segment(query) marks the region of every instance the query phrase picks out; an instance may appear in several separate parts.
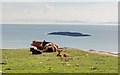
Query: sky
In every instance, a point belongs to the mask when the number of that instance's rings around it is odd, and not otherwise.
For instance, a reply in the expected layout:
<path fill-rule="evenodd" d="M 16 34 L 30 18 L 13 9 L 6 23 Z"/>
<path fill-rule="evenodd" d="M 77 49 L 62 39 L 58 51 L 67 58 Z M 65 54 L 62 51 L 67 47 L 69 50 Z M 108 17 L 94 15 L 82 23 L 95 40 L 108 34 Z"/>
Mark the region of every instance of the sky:
<path fill-rule="evenodd" d="M 3 2 L 118 2 L 120 0 L 0 0 Z"/>
<path fill-rule="evenodd" d="M 82 0 L 79 2 L 71 2 L 50 2 L 50 0 L 48 2 L 45 0 L 43 0 L 47 2 L 28 2 L 25 0 L 23 0 L 27 2 L 15 2 L 17 0 L 11 0 L 11 2 L 8 2 L 8 0 L 2 0 L 2 21 L 1 19 L 2 23 L 8 23 L 6 24 L 13 23 L 11 24 L 16 23 L 34 24 L 47 23 L 84 23 L 89 24 L 96 23 L 103 24 L 110 23 L 112 24 L 117 23 L 118 19 L 118 4 L 117 0 L 109 0 L 109 3 L 108 0 L 103 0 L 107 2 L 103 2 L 100 0 L 102 2 L 96 2 L 98 1 L 96 0 L 91 0 L 91 2 L 87 2 L 88 1 L 89 0 L 84 0 L 85 2 L 81 2 L 84 1 Z M 51 0 L 54 1 L 56 0 Z M 69 0 L 72 1 L 74 0 Z M 33 0 L 29 0 L 31 1 Z M 38 0 L 34 0 L 36 1 Z M 59 1 L 61 0 L 57 0 Z"/>

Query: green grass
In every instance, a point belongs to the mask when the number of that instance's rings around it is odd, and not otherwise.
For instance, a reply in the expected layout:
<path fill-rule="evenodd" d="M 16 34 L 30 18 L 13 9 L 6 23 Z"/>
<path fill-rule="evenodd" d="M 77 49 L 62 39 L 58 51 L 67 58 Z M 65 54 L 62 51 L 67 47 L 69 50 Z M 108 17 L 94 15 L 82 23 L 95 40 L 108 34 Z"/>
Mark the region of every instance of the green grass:
<path fill-rule="evenodd" d="M 2 62 L 2 50 L 0 50 L 0 62 Z M 2 71 L 2 65 L 0 65 L 0 71 Z"/>
<path fill-rule="evenodd" d="M 65 53 L 69 55 L 69 57 L 67 58 L 63 58 L 56 56 L 57 54 L 56 52 L 50 53 L 45 53 L 36 55 L 32 55 L 29 49 L 5 49 L 3 50 L 2 51 L 2 55 L 3 61 L 1 62 L 5 64 L 1 64 L 0 63 L 0 67 L 2 65 L 2 71 L 5 73 L 118 73 L 118 57 L 110 56 L 105 55 L 93 54 L 86 52 L 85 52 L 81 50 L 71 49 L 65 50 Z M 92 69 L 92 67 L 95 67 L 95 69 Z M 6 70 L 9 69 L 11 70 Z"/>

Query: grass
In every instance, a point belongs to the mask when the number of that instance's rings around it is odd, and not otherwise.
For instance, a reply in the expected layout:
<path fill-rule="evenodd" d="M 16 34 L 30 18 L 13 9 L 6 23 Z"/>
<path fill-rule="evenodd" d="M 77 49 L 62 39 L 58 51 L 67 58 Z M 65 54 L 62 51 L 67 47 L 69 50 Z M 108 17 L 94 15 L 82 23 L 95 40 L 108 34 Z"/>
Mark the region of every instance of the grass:
<path fill-rule="evenodd" d="M 2 50 L 0 50 L 0 62 L 2 62 Z M 0 65 L 0 71 L 2 71 L 2 65 Z"/>
<path fill-rule="evenodd" d="M 2 69 L 3 73 L 118 73 L 118 57 L 111 56 L 105 55 L 94 54 L 82 51 L 83 50 L 71 49 L 67 49 L 66 48 L 65 53 L 69 55 L 69 57 L 67 58 L 63 58 L 56 56 L 57 54 L 56 52 L 50 53 L 45 53 L 36 55 L 32 55 L 29 49 L 6 49 L 2 50 L 2 57 L 3 59 L 2 63 L 4 64 L 0 64 L 1 67 L 2 65 Z"/>

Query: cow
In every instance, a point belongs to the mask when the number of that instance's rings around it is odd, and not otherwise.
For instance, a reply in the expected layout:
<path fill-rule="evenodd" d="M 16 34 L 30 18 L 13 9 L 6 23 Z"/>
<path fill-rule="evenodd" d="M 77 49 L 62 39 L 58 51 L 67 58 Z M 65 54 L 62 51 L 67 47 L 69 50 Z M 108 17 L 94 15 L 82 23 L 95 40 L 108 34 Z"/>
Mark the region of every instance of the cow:
<path fill-rule="evenodd" d="M 57 52 L 55 51 L 59 48 L 58 47 L 55 43 L 51 42 L 46 42 L 45 40 L 42 42 L 41 42 L 34 40 L 31 45 L 36 47 L 38 49 L 43 51 L 44 52 Z"/>
<path fill-rule="evenodd" d="M 64 57 L 65 57 L 65 58 L 69 56 L 65 54 L 63 50 L 57 50 L 58 53 L 57 56 Z"/>
<path fill-rule="evenodd" d="M 58 47 L 55 43 L 51 42 L 47 42 L 44 40 L 42 44 L 44 52 L 57 52 L 55 51 L 59 48 Z"/>

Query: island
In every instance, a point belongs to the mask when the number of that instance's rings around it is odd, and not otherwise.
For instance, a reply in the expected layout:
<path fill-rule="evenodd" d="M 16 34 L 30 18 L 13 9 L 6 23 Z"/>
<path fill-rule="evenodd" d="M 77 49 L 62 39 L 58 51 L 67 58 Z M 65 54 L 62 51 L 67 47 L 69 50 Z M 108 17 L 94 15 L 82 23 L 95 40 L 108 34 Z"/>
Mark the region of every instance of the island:
<path fill-rule="evenodd" d="M 92 36 L 88 34 L 85 34 L 77 32 L 50 32 L 52 33 L 47 33 L 47 35 L 57 35 L 70 36 L 75 37 L 88 36 Z"/>

